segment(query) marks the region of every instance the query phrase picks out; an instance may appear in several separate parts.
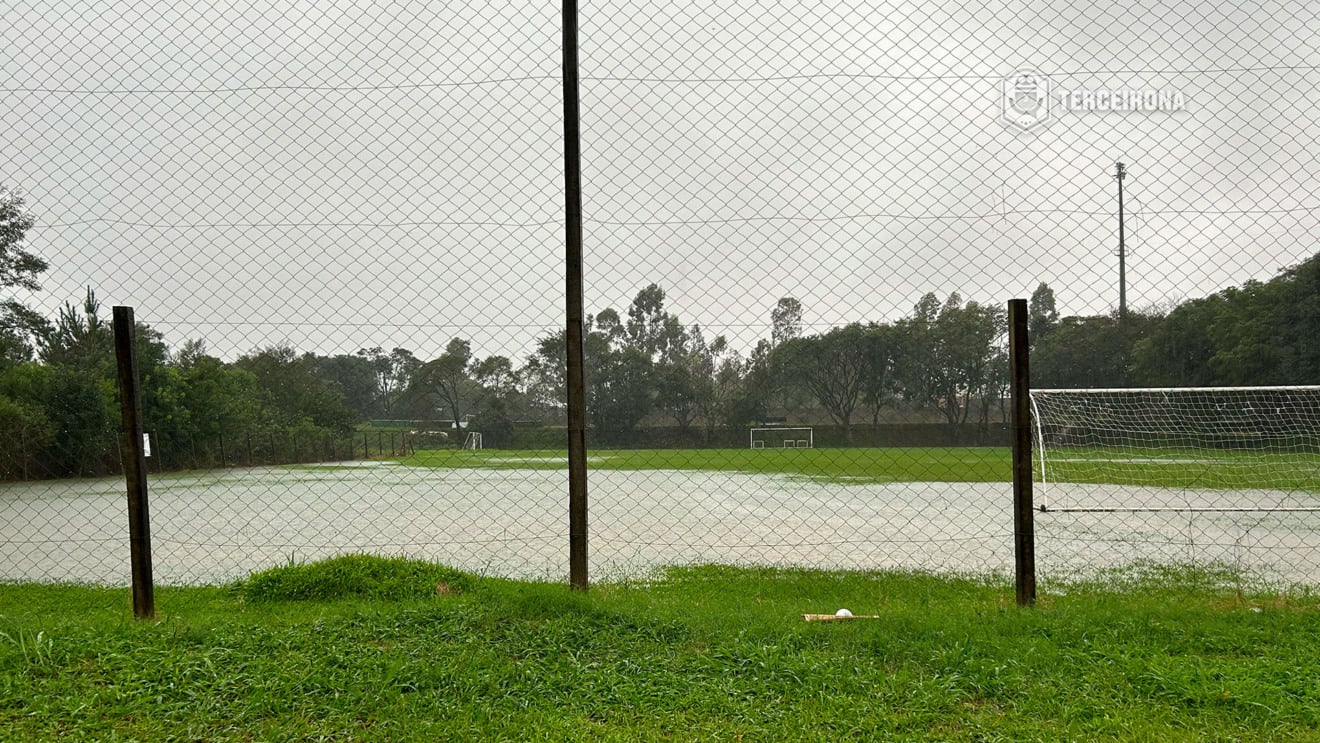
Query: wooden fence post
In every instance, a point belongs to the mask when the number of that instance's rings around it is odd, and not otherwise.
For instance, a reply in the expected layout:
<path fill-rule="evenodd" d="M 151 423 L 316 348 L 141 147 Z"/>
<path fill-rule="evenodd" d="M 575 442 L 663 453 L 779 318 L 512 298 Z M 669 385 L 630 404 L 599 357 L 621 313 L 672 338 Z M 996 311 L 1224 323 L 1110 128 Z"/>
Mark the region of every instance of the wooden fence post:
<path fill-rule="evenodd" d="M 146 462 L 144 448 L 141 395 L 136 358 L 134 313 L 132 307 L 114 306 L 113 311 L 113 326 L 121 407 L 122 433 L 121 455 L 127 488 L 131 576 L 134 613 L 137 618 L 151 618 L 155 615 L 151 552 L 151 541 Z"/>
<path fill-rule="evenodd" d="M 1012 458 L 1014 504 L 1015 579 L 1016 599 L 1018 606 L 1034 605 L 1036 598 L 1036 567 L 1034 553 L 1034 518 L 1029 394 L 1030 390 L 1028 328 L 1028 304 L 1026 299 L 1009 300 L 1009 353 L 1013 435 Z"/>

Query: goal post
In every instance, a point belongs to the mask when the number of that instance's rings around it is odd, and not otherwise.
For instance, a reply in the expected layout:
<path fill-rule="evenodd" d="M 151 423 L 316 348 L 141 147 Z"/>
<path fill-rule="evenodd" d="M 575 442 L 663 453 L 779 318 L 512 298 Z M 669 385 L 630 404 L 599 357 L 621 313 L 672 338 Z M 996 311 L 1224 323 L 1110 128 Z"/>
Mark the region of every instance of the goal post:
<path fill-rule="evenodd" d="M 1176 502 L 1173 493 L 1238 491 L 1242 494 L 1307 490 L 1320 486 L 1320 385 L 1255 387 L 1036 389 L 1029 394 L 1038 479 L 1042 487 L 1042 511 L 1216 511 L 1281 510 L 1282 504 L 1249 503 L 1245 494 L 1239 503 Z M 1166 503 L 1076 503 L 1060 498 L 1060 483 L 1127 486 L 1169 492 Z M 1318 510 L 1302 504 L 1288 510 Z"/>
<path fill-rule="evenodd" d="M 750 429 L 749 444 L 752 449 L 814 448 L 814 429 L 810 427 L 762 427 Z"/>
<path fill-rule="evenodd" d="M 483 448 L 482 434 L 479 432 L 468 432 L 461 445 L 461 450 L 479 450 Z"/>

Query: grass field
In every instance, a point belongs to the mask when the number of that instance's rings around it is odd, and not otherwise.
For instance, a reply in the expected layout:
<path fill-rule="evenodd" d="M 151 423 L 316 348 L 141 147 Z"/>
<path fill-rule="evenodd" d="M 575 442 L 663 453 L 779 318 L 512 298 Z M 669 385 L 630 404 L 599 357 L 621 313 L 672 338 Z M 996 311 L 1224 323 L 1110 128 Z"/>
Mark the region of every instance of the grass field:
<path fill-rule="evenodd" d="M 784 450 L 718 449 L 594 450 L 589 453 L 588 468 L 606 470 L 689 470 L 730 471 L 763 474 L 790 474 L 830 481 L 909 482 L 932 481 L 961 482 L 995 482 L 1009 479 L 1010 450 L 987 448 L 872 449 L 821 449 Z M 488 450 L 476 451 L 434 450 L 420 452 L 398 460 L 410 465 L 453 468 L 560 469 L 566 467 L 566 454 L 561 451 L 514 451 Z"/>
<path fill-rule="evenodd" d="M 361 557 L 271 571 L 236 587 L 167 589 L 157 592 L 158 621 L 131 620 L 127 590 L 41 585 L 0 585 L 0 740 L 872 740 L 1320 740 L 1320 604 L 1313 595 L 1241 596 L 1214 575 L 1169 569 L 1137 573 L 1043 597 L 1033 610 L 1013 607 L 1010 587 L 981 581 L 908 574 L 695 567 L 671 570 L 653 582 L 598 586 L 584 596 L 555 585 L 474 578 L 433 566 Z M 831 612 L 840 607 L 880 619 L 804 624 L 802 612 Z"/>
<path fill-rule="evenodd" d="M 1267 489 L 1320 491 L 1320 455 L 1303 453 L 1268 453 L 1214 450 L 1124 449 L 1098 449 L 1077 448 L 1047 451 L 1047 478 L 1054 482 L 1105 483 L 1145 486 L 1226 489 Z"/>
<path fill-rule="evenodd" d="M 829 482 L 1007 482 L 1011 480 L 1011 452 L 1007 448 L 917 448 L 777 449 L 603 450 L 589 452 L 589 468 L 604 470 L 698 470 L 797 475 Z M 1047 451 L 1047 480 L 1056 482 L 1220 489 L 1272 489 L 1320 491 L 1320 454 L 1258 454 L 1226 451 L 1073 449 Z M 434 450 L 418 452 L 397 461 L 414 466 L 451 468 L 564 469 L 567 456 L 562 451 Z"/>

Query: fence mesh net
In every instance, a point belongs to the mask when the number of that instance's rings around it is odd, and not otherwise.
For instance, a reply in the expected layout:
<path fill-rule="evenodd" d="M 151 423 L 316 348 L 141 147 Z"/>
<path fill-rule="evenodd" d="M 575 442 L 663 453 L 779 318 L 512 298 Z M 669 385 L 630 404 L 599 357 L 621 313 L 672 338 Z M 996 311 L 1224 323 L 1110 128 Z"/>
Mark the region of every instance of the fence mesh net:
<path fill-rule="evenodd" d="M 682 4 L 640 1 L 591 3 L 580 11 L 582 155 L 592 575 L 605 578 L 691 560 L 994 573 L 1013 565 L 1004 300 L 1031 296 L 1033 383 L 1055 388 L 1314 384 L 1320 381 L 1317 222 L 1320 54 L 1314 5 L 1157 2 L 1108 7 L 1066 0 L 969 6 L 900 2 Z M 352 551 L 415 555 L 493 574 L 562 578 L 567 566 L 563 296 L 564 185 L 561 19 L 555 6 L 525 3 L 157 3 L 21 1 L 0 30 L 0 226 L 0 579 L 126 582 L 129 570 L 108 307 L 136 307 L 158 579 L 178 583 L 226 581 L 263 566 Z M 1150 520 L 1089 524 L 1119 548 L 1080 554 L 1040 516 L 1040 556 L 1061 574 L 1122 564 L 1155 527 Z M 1320 521 L 1300 514 L 1252 542 L 1270 565 L 1292 559 L 1270 545 L 1308 538 Z M 751 429 L 811 427 L 812 449 L 749 448 Z M 1219 563 L 1224 554 L 1177 549 L 1159 560 Z M 1283 565 L 1288 580 L 1318 578 Z"/>

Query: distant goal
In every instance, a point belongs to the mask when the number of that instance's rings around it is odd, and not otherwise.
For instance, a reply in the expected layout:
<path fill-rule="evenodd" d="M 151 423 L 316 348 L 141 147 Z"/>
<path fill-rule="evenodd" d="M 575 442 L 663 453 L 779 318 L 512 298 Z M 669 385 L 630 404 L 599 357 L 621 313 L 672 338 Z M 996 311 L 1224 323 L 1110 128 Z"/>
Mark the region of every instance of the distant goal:
<path fill-rule="evenodd" d="M 764 449 L 768 448 L 781 449 L 799 448 L 803 449 L 814 448 L 814 431 L 812 427 L 766 427 L 762 428 L 751 428 L 750 433 L 750 449 Z"/>
<path fill-rule="evenodd" d="M 481 450 L 483 447 L 482 433 L 478 432 L 468 432 L 460 447 L 463 450 Z"/>

